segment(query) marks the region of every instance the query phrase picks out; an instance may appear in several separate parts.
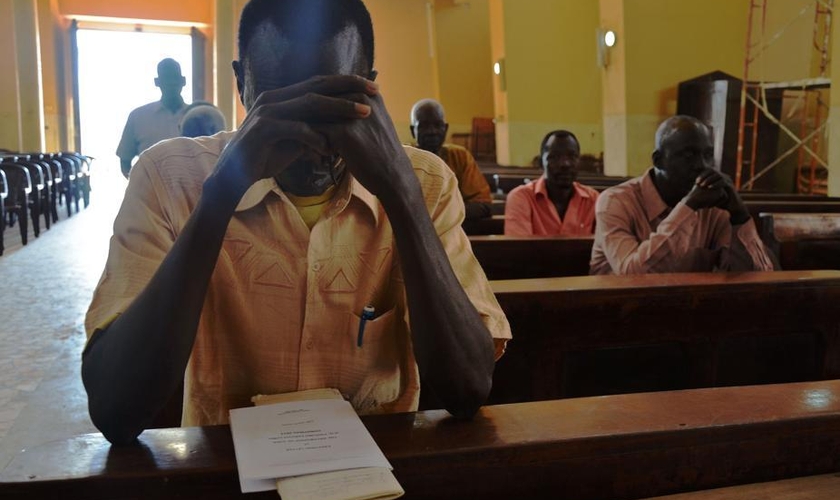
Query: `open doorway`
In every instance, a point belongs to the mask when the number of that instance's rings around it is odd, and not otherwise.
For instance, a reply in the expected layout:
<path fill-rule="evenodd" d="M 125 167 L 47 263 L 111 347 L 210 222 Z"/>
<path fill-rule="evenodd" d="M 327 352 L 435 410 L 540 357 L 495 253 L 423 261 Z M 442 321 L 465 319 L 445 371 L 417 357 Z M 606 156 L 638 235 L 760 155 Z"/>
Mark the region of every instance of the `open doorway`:
<path fill-rule="evenodd" d="M 160 90 L 153 84 L 159 60 L 170 57 L 179 62 L 187 83 L 181 95 L 187 103 L 192 102 L 193 41 L 189 34 L 160 33 L 141 31 L 119 31 L 80 28 L 76 34 L 78 61 L 79 120 L 80 128 L 81 151 L 96 158 L 96 169 L 91 178 L 95 197 L 102 199 L 111 194 L 121 200 L 126 182 L 120 172 L 119 161 L 115 152 L 130 111 L 137 107 L 160 99 Z"/>

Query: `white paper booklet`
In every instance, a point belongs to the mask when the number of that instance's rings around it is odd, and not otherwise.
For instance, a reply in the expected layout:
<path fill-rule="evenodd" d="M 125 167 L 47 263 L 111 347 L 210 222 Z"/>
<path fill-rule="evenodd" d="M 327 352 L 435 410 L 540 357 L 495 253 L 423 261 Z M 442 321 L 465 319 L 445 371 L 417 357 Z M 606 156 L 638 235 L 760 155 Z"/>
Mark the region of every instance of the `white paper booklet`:
<path fill-rule="evenodd" d="M 309 498 L 362 499 L 395 498 L 403 493 L 390 471 L 391 467 L 350 404 L 342 399 L 308 399 L 304 396 L 282 395 L 281 399 L 302 397 L 306 399 L 232 410 L 230 412 L 231 427 L 241 486 L 243 493 L 271 490 L 277 488 L 285 500 L 303 500 Z M 366 482 L 375 491 L 368 496 Z M 292 480 L 278 479 L 296 476 Z M 335 473 L 327 476 L 318 473 Z M 333 397 L 330 393 L 321 397 Z"/>

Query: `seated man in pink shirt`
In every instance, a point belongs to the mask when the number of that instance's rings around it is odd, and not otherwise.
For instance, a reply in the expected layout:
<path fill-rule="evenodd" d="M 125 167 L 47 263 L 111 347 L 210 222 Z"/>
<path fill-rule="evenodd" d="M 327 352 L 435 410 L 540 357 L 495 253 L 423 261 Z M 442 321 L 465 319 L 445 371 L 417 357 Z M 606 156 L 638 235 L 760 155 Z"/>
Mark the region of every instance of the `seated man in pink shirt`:
<path fill-rule="evenodd" d="M 644 175 L 602 192 L 596 207 L 597 224 L 591 263 L 591 274 L 637 274 L 648 273 L 773 270 L 773 264 L 761 241 L 748 211 L 729 178 L 714 169 L 713 137 L 710 129 L 697 119 L 686 116 L 675 116 L 665 121 L 656 132 L 652 167 Z"/>
<path fill-rule="evenodd" d="M 507 196 L 505 214 L 505 235 L 518 236 L 543 236 L 552 235 L 569 236 L 592 235 L 595 224 L 595 206 L 598 195 L 597 191 L 576 182 L 580 152 L 580 146 L 574 134 L 564 130 L 550 132 L 543 140 L 541 146 L 541 161 L 545 174 L 537 181 L 516 188 Z"/>

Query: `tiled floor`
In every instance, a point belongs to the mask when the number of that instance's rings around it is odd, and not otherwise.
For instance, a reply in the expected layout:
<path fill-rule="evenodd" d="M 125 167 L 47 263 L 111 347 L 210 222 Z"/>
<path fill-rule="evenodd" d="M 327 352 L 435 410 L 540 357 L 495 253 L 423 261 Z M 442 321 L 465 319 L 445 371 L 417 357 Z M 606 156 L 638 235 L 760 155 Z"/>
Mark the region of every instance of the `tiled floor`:
<path fill-rule="evenodd" d="M 80 378 L 80 354 L 85 342 L 83 319 L 93 291 L 102 270 L 107 253 L 107 244 L 124 185 L 118 181 L 109 189 L 94 189 L 90 207 L 57 224 L 24 247 L 0 258 L 0 470 L 22 449 L 52 440 L 95 431 L 87 415 L 87 400 Z"/>

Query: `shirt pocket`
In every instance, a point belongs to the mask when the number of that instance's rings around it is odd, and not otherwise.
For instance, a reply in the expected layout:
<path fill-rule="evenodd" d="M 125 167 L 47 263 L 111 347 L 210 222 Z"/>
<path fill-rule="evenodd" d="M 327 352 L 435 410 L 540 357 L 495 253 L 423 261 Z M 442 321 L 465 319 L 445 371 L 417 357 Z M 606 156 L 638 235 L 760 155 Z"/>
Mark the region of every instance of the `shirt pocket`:
<path fill-rule="evenodd" d="M 403 357 L 398 350 L 400 345 L 396 322 L 398 317 L 395 306 L 374 319 L 365 321 L 363 340 L 361 347 L 357 343 L 361 318 L 356 314 L 348 312 L 348 323 L 346 327 L 346 342 L 350 344 L 343 357 L 343 367 L 339 384 L 343 393 L 348 394 L 350 401 L 356 410 L 362 412 L 370 412 L 382 405 L 395 401 L 401 393 L 402 389 L 400 362 Z"/>
<path fill-rule="evenodd" d="M 362 349 L 368 344 L 379 344 L 388 340 L 387 335 L 395 336 L 394 326 L 397 307 L 392 307 L 388 311 L 369 320 L 364 321 L 364 329 Z M 345 330 L 349 336 L 353 346 L 356 347 L 358 343 L 359 332 L 362 319 L 359 315 L 352 312 L 348 314 L 348 324 Z"/>

